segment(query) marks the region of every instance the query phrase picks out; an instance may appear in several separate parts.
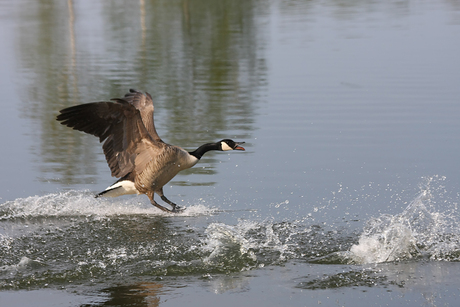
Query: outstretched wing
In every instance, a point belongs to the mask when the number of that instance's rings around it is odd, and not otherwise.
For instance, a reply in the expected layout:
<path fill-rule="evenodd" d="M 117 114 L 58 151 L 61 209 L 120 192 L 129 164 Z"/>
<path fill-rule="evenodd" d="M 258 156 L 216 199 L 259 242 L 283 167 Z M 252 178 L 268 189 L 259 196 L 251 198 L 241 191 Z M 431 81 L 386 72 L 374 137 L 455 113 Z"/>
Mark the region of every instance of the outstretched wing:
<path fill-rule="evenodd" d="M 162 141 L 158 135 L 155 128 L 154 121 L 154 107 L 152 98 L 150 94 L 146 92 L 145 94 L 134 89 L 130 89 L 128 93 L 122 99 L 118 98 L 110 99 L 113 101 L 119 102 L 122 101 L 126 101 L 132 105 L 138 110 L 139 110 L 142 121 L 148 132 L 152 138 L 157 141 Z"/>
<path fill-rule="evenodd" d="M 99 137 L 100 142 L 104 142 L 103 149 L 107 162 L 111 170 L 112 176 L 117 177 L 122 177 L 135 169 L 142 170 L 148 162 L 155 158 L 159 149 L 155 147 L 163 145 L 153 140 L 145 127 L 138 109 L 133 105 L 127 101 L 120 99 L 115 102 L 96 102 L 79 105 L 71 107 L 61 110 L 57 118 L 62 124 L 74 129 L 88 133 L 93 135 Z"/>

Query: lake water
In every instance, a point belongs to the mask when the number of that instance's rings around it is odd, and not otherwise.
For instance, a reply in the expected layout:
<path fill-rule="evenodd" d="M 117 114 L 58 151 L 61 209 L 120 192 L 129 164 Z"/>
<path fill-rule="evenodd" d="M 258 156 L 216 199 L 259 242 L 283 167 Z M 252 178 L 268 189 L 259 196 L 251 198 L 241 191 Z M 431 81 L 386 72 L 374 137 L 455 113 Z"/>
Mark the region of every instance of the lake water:
<path fill-rule="evenodd" d="M 177 1 L 20 1 L 0 2 L 1 73 L 0 152 L 0 306 L 204 306 L 216 303 L 221 306 L 457 306 L 460 286 L 460 176 L 460 2 L 456 1 Z M 188 209 L 181 214 L 168 215 L 151 206 L 146 195 L 108 199 L 92 197 L 114 182 L 97 139 L 60 125 L 55 119 L 60 108 L 122 96 L 131 88 L 149 92 L 154 98 L 156 127 L 164 141 L 191 150 L 204 143 L 227 138 L 245 142 L 246 152 L 216 152 L 205 155 L 198 165 L 176 176 L 164 189 L 169 199 Z"/>

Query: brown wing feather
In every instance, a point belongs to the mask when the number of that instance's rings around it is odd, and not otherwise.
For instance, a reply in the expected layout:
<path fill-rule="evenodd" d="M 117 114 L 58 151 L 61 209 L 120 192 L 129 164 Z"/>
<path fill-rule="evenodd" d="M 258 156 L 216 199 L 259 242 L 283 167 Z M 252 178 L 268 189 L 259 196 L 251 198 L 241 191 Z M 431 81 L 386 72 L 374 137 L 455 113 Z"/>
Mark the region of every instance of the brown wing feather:
<path fill-rule="evenodd" d="M 62 124 L 77 130 L 85 132 L 99 137 L 100 142 L 104 142 L 103 147 L 104 152 L 108 164 L 114 177 L 122 177 L 135 169 L 140 169 L 135 164 L 136 156 L 142 151 L 147 149 L 153 151 L 142 154 L 146 157 L 154 158 L 155 154 L 154 148 L 159 144 L 152 139 L 143 123 L 140 113 L 133 105 L 123 100 L 118 100 L 115 102 L 97 102 L 79 105 L 71 107 L 61 110 L 57 118 Z"/>
<path fill-rule="evenodd" d="M 157 134 L 154 123 L 154 107 L 152 98 L 149 93 L 143 93 L 133 89 L 130 89 L 128 93 L 121 99 L 117 98 L 111 99 L 114 101 L 125 101 L 134 106 L 138 110 L 140 111 L 140 114 L 145 127 L 150 135 L 154 140 L 162 142 L 161 138 Z"/>

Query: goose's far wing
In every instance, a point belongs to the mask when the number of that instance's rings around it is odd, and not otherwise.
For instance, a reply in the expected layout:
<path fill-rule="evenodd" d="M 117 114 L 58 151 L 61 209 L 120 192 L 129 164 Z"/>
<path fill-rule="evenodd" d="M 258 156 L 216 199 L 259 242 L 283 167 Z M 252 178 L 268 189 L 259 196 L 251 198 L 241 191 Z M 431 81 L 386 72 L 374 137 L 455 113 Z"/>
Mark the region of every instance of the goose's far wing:
<path fill-rule="evenodd" d="M 135 168 L 135 159 L 141 149 L 145 148 L 147 142 L 150 148 L 157 146 L 157 142 L 152 140 L 144 125 L 139 111 L 131 104 L 122 100 L 115 102 L 97 102 L 84 104 L 71 107 L 61 110 L 57 118 L 62 124 L 71 128 L 91 134 L 95 136 L 99 137 L 100 142 L 104 142 L 103 149 L 107 162 L 111 170 L 112 176 L 117 177 L 123 177 Z"/>
<path fill-rule="evenodd" d="M 119 102 L 123 100 L 134 106 L 140 113 L 143 123 L 153 140 L 162 142 L 161 138 L 157 134 L 154 123 L 154 107 L 152 98 L 149 93 L 143 93 L 133 89 L 130 89 L 128 93 L 122 99 L 118 98 L 111 99 L 115 101 Z"/>

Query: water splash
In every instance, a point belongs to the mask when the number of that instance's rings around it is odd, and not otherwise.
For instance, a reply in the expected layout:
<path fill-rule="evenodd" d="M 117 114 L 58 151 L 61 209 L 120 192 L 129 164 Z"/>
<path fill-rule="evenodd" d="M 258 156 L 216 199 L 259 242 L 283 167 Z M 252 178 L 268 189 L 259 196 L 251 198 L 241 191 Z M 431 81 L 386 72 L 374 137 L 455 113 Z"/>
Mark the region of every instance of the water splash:
<path fill-rule="evenodd" d="M 244 237 L 244 235 L 239 228 L 220 223 L 214 223 L 209 225 L 205 232 L 207 238 L 204 243 L 204 250 L 208 251 L 211 253 L 203 260 L 205 264 L 225 268 L 229 271 L 235 270 L 236 268 L 240 267 L 239 272 L 243 268 L 249 269 L 254 266 L 257 259 L 256 258 L 253 250 L 255 246 Z"/>
<path fill-rule="evenodd" d="M 17 218 L 53 217 L 74 216 L 95 216 L 106 217 L 124 215 L 157 215 L 170 216 L 169 213 L 161 211 L 145 202 L 140 198 L 132 197 L 125 201 L 116 199 L 99 198 L 95 199 L 90 191 L 66 191 L 68 192 L 54 193 L 41 196 L 33 196 L 25 198 L 20 198 L 0 204 L 0 220 L 9 220 Z M 194 204 L 188 207 L 184 211 L 174 216 L 186 216 L 209 215 L 216 212 L 216 208 L 209 208 L 202 204 Z"/>
<path fill-rule="evenodd" d="M 0 272 L 2 271 L 6 271 L 10 274 L 11 274 L 18 271 L 25 271 L 27 270 L 40 268 L 46 266 L 41 261 L 37 260 L 33 260 L 29 258 L 24 256 L 20 260 L 17 264 L 7 265 L 1 266 L 0 268 Z"/>
<path fill-rule="evenodd" d="M 438 181 L 445 178 L 428 178 L 420 193 L 406 208 L 402 213 L 395 215 L 382 215 L 377 218 L 370 219 L 359 239 L 358 244 L 353 245 L 348 252 L 341 255 L 353 263 L 376 263 L 406 260 L 416 257 L 423 257 L 435 260 L 460 261 L 460 229 L 455 215 L 448 211 L 438 212 L 435 208 L 434 196 L 430 185 L 434 179 Z M 441 185 L 434 190 L 439 190 L 444 187 Z"/>
<path fill-rule="evenodd" d="M 234 226 L 221 222 L 207 222 L 211 215 L 217 220 L 232 212 L 219 211 L 208 207 L 201 201 L 187 208 L 183 213 L 171 216 L 149 205 L 147 200 L 135 197 L 127 199 L 94 199 L 90 193 L 73 191 L 25 198 L 0 204 L 0 289 L 40 287 L 46 284 L 58 286 L 66 285 L 71 281 L 75 284 L 109 283 L 123 271 L 123 278 L 135 280 L 140 276 L 184 276 L 195 275 L 212 278 L 211 274 L 227 274 L 271 266 L 283 265 L 291 261 L 315 264 L 321 264 L 320 275 L 306 278 L 300 286 L 308 288 L 359 285 L 385 282 L 377 271 L 362 271 L 358 265 L 348 274 L 333 272 L 323 278 L 325 268 L 336 268 L 326 264 L 357 264 L 399 261 L 412 262 L 419 259 L 450 261 L 460 261 L 460 231 L 455 203 L 442 196 L 443 188 L 432 188 L 428 183 L 401 213 L 394 215 L 385 214 L 369 220 L 363 231 L 356 231 L 349 220 L 337 221 L 331 224 L 318 223 L 308 214 L 297 220 L 275 221 L 274 217 L 259 221 L 240 219 Z"/>
<path fill-rule="evenodd" d="M 277 223 L 270 219 L 261 221 L 241 220 L 235 225 L 229 225 L 222 223 L 212 223 L 205 229 L 206 238 L 203 242 L 203 250 L 210 253 L 205 259 L 206 263 L 215 263 L 238 259 L 245 263 L 242 267 L 250 268 L 261 267 L 281 264 L 292 259 L 300 258 L 306 255 L 308 250 L 314 250 L 318 246 L 319 242 L 324 242 L 321 227 L 317 225 L 307 226 L 303 220 L 299 221 Z"/>

